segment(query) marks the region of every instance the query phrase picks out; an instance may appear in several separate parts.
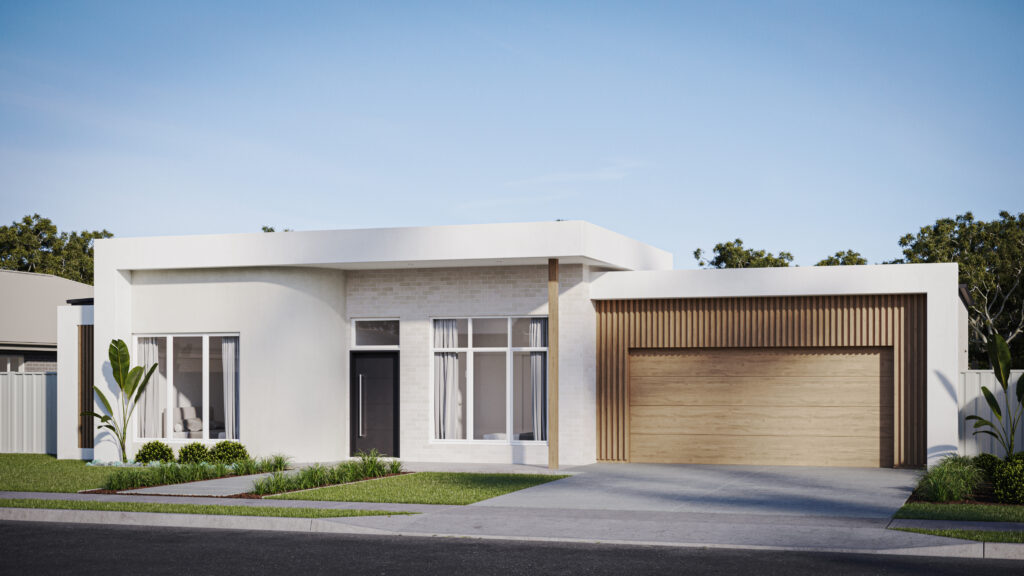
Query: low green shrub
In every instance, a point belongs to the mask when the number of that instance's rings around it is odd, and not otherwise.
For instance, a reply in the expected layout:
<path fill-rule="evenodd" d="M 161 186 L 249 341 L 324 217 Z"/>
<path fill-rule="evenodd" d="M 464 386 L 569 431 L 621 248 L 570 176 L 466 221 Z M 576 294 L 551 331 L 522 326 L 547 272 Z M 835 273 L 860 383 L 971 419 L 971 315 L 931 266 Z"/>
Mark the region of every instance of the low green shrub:
<path fill-rule="evenodd" d="M 174 452 L 169 446 L 162 442 L 158 441 L 150 441 L 143 445 L 135 454 L 135 461 L 139 463 L 160 462 L 170 462 L 174 461 Z"/>
<path fill-rule="evenodd" d="M 1011 459 L 995 470 L 993 478 L 993 490 L 996 498 L 1000 503 L 1009 504 L 1024 504 L 1024 459 Z"/>
<path fill-rule="evenodd" d="M 315 464 L 291 474 L 276 473 L 254 482 L 252 493 L 262 495 L 314 488 L 403 473 L 401 461 L 395 460 L 389 462 L 382 460 L 376 450 L 369 453 L 357 454 L 358 459 L 342 462 L 332 467 Z"/>
<path fill-rule="evenodd" d="M 249 459 L 248 452 L 241 443 L 233 441 L 222 441 L 215 444 L 209 451 L 209 458 L 211 462 L 218 462 L 226 464 L 231 464 L 240 461 Z"/>
<path fill-rule="evenodd" d="M 917 493 L 919 497 L 927 501 L 942 502 L 961 500 L 970 498 L 983 480 L 983 471 L 974 465 L 972 458 L 964 456 L 948 456 L 935 466 L 925 472 L 918 484 Z"/>
<path fill-rule="evenodd" d="M 978 455 L 973 458 L 973 464 L 983 472 L 985 479 L 991 482 L 993 479 L 995 470 L 1003 464 L 1003 460 L 991 454 L 984 453 Z"/>
<path fill-rule="evenodd" d="M 178 460 L 179 464 L 196 464 L 210 460 L 209 449 L 203 444 L 199 442 L 192 442 L 179 449 Z"/>
<path fill-rule="evenodd" d="M 132 467 L 118 468 L 109 475 L 104 488 L 110 490 L 125 490 L 150 486 L 173 484 L 218 478 L 246 473 L 252 474 L 270 472 L 281 473 L 288 465 L 290 460 L 282 455 L 269 458 L 264 458 L 256 461 L 249 459 L 231 465 L 220 462 L 216 463 L 199 462 L 195 463 L 162 463 L 145 467 Z"/>
<path fill-rule="evenodd" d="M 1006 457 L 1005 461 L 1007 462 L 1020 461 L 1024 461 L 1024 451 L 1020 451 Z"/>

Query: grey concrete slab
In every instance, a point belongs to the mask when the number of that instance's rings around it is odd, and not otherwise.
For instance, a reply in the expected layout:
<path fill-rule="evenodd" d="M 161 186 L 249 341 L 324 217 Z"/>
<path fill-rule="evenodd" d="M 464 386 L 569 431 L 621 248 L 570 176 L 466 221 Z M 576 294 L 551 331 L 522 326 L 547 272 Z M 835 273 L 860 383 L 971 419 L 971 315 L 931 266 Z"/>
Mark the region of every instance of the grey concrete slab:
<path fill-rule="evenodd" d="M 234 476 L 209 480 L 123 491 L 126 494 L 185 496 L 196 496 L 217 497 L 230 496 L 250 492 L 255 480 L 269 476 L 270 473 L 241 476 Z"/>
<path fill-rule="evenodd" d="M 889 518 L 903 504 L 914 488 L 919 472 L 910 470 L 814 467 L 720 466 L 651 464 L 602 464 L 577 467 L 573 476 L 475 504 L 479 507 L 505 507 L 724 513 L 752 515 L 804 515 Z"/>

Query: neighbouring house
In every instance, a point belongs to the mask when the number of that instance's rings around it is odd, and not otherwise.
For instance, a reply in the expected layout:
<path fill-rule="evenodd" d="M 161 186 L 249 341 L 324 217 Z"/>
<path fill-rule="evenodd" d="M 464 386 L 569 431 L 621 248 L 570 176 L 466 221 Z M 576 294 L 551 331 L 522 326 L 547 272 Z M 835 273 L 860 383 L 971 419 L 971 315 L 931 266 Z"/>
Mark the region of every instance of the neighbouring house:
<path fill-rule="evenodd" d="M 110 239 L 95 242 L 95 308 L 84 307 L 66 321 L 69 338 L 76 324 L 95 323 L 89 372 L 102 389 L 116 390 L 106 360 L 107 344 L 117 337 L 129 342 L 136 362 L 160 365 L 134 417 L 131 447 L 155 438 L 177 447 L 188 442 L 238 438 L 256 454 L 285 453 L 300 461 L 331 461 L 372 449 L 408 460 L 576 465 L 594 461 L 918 467 L 957 450 L 959 435 L 955 383 L 962 368 L 966 326 L 954 264 L 675 271 L 671 254 L 584 221 L 538 223 Z M 115 443 L 97 430 L 94 455 L 101 460 L 116 459 Z"/>
<path fill-rule="evenodd" d="M 0 270 L 0 452 L 35 453 L 56 453 L 57 426 L 59 417 L 57 413 L 57 378 L 54 372 L 58 370 L 58 307 L 68 301 L 84 301 L 92 298 L 93 286 L 50 275 L 7 270 Z"/>
<path fill-rule="evenodd" d="M 57 370 L 57 307 L 72 299 L 87 299 L 92 297 L 93 287 L 88 285 L 52 275 L 6 270 L 0 270 L 0 372 L 48 372 Z"/>

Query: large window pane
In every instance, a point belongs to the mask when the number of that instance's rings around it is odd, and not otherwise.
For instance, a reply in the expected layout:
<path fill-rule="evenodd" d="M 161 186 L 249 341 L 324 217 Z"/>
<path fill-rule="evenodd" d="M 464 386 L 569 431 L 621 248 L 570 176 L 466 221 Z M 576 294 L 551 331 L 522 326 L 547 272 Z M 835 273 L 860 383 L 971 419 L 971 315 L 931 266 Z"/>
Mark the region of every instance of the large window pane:
<path fill-rule="evenodd" d="M 508 346 L 508 321 L 504 318 L 496 319 L 473 319 L 473 348 L 486 347 L 499 347 L 504 348 Z"/>
<path fill-rule="evenodd" d="M 474 417 L 474 439 L 499 440 L 506 440 L 506 352 L 475 352 L 474 357 L 473 375 L 474 389 L 473 413 Z"/>
<path fill-rule="evenodd" d="M 209 337 L 210 368 L 209 381 L 209 415 L 210 423 L 209 439 L 237 439 L 237 404 L 238 382 L 238 337 Z"/>
<path fill-rule="evenodd" d="M 167 390 L 167 339 L 163 337 L 139 337 L 138 342 L 138 347 L 136 359 L 137 364 L 144 367 L 147 371 L 155 362 L 159 367 L 154 371 L 141 397 L 135 412 L 139 427 L 139 435 L 143 438 L 163 438 L 167 437 L 165 422 Z"/>
<path fill-rule="evenodd" d="M 173 438 L 203 438 L 203 423 L 202 394 L 203 390 L 202 363 L 203 358 L 202 337 L 173 337 L 173 383 L 174 389 L 172 415 Z"/>
<path fill-rule="evenodd" d="M 399 321 L 395 320 L 380 320 L 382 321 L 357 320 L 355 323 L 355 346 L 399 346 Z"/>
<path fill-rule="evenodd" d="M 435 349 L 450 348 L 464 348 L 468 347 L 468 320 L 464 319 L 452 320 L 440 319 L 434 321 L 433 345 Z"/>
<path fill-rule="evenodd" d="M 517 348 L 530 347 L 547 347 L 547 318 L 516 318 L 512 320 L 512 346 Z"/>
<path fill-rule="evenodd" d="M 463 352 L 444 352 L 435 354 L 434 378 L 435 392 L 434 402 L 435 422 L 435 439 L 466 439 L 467 419 L 467 354 Z"/>
<path fill-rule="evenodd" d="M 547 391 L 546 386 L 547 364 L 547 352 L 513 352 L 513 440 L 546 440 L 547 415 Z"/>

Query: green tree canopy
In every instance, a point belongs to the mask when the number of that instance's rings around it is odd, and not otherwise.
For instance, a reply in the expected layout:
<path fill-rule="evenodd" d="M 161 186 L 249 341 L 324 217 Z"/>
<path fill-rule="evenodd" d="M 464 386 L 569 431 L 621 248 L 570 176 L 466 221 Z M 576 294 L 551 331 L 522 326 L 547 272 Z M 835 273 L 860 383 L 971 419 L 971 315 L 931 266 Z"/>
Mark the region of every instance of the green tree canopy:
<path fill-rule="evenodd" d="M 112 233 L 105 231 L 60 232 L 50 219 L 34 214 L 13 222 L 8 226 L 0 226 L 0 269 L 50 274 L 89 284 L 93 284 L 94 239 L 113 237 Z"/>
<path fill-rule="evenodd" d="M 858 252 L 851 250 L 837 252 L 833 255 L 826 258 L 818 262 L 815 266 L 865 265 L 869 262 Z"/>
<path fill-rule="evenodd" d="M 933 225 L 922 227 L 917 234 L 907 234 L 899 240 L 904 256 L 895 263 L 919 263 L 958 262 L 960 282 L 966 285 L 974 302 L 969 308 L 970 337 L 972 358 L 979 359 L 984 358 L 988 343 L 993 335 L 1000 334 L 1009 345 L 1024 332 L 1024 229 L 1024 213 L 1014 214 L 1004 211 L 999 214 L 1000 219 L 989 222 L 975 220 L 971 212 L 937 221 Z M 1020 353 L 1022 338 L 1014 348 Z"/>
<path fill-rule="evenodd" d="M 741 239 L 737 238 L 733 241 L 716 244 L 713 249 L 714 257 L 710 260 L 705 260 L 703 251 L 699 248 L 695 250 L 694 257 L 698 262 L 699 266 L 711 268 L 748 268 L 771 267 L 788 267 L 793 258 L 792 254 L 781 250 L 777 256 L 764 250 L 756 250 L 744 247 Z"/>

